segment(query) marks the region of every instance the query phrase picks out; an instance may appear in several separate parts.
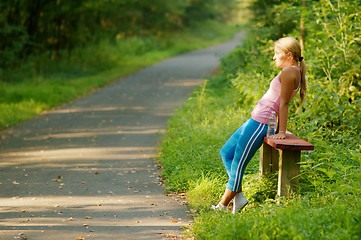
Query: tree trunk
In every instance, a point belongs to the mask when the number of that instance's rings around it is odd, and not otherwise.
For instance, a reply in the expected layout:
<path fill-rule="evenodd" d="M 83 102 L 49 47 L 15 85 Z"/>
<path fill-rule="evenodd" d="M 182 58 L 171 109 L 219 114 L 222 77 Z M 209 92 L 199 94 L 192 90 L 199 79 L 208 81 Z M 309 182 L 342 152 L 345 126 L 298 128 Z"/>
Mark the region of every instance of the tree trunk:
<path fill-rule="evenodd" d="M 26 22 L 27 24 L 27 30 L 28 34 L 32 40 L 36 38 L 36 36 L 38 28 L 39 15 L 41 8 L 41 2 L 38 0 L 31 0 L 33 1 L 29 1 L 28 8 L 28 12 L 29 14 Z"/>
<path fill-rule="evenodd" d="M 307 6 L 306 0 L 303 0 L 302 3 L 300 25 L 300 34 L 301 36 L 300 41 L 301 49 L 303 50 L 305 46 L 306 37 L 305 20 L 306 5 Z"/>

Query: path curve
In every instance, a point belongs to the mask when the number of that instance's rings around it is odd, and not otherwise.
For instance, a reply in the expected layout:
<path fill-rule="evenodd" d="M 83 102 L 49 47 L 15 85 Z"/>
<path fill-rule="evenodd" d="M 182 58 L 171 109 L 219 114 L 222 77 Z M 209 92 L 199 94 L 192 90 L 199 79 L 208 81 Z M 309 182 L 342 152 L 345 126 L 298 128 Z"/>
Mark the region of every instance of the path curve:
<path fill-rule="evenodd" d="M 0 201 L 0 239 L 53 239 L 161 239 L 182 234 L 182 227 L 189 225 L 191 219 L 187 215 L 181 199 L 176 199 L 165 195 L 159 181 L 158 167 L 154 162 L 157 144 L 168 120 L 172 115 L 175 108 L 181 106 L 189 95 L 192 89 L 198 85 L 217 68 L 220 58 L 239 44 L 243 34 L 236 34 L 233 40 L 205 49 L 191 52 L 174 57 L 135 73 L 99 90 L 87 97 L 81 98 L 66 106 L 49 112 L 11 128 L 0 132 Z"/>

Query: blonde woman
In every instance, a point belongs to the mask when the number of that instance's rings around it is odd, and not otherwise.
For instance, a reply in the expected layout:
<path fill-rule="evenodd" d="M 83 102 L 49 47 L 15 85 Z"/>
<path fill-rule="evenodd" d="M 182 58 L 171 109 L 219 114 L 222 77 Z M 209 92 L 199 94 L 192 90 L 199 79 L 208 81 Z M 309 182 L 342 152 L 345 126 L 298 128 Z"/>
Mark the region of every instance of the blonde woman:
<path fill-rule="evenodd" d="M 288 107 L 289 103 L 300 90 L 301 101 L 303 101 L 306 93 L 305 64 L 301 52 L 301 48 L 299 43 L 294 37 L 286 37 L 280 39 L 275 42 L 275 53 L 273 59 L 277 67 L 281 69 L 280 73 L 271 81 L 269 89 L 257 104 L 251 114 L 251 118 L 242 125 L 227 141 L 220 151 L 220 155 L 225 166 L 229 179 L 224 193 L 218 205 L 213 205 L 211 209 L 224 210 L 233 198 L 233 207 L 232 214 L 240 211 L 249 201 L 243 196 L 241 185 L 244 172 L 247 165 L 255 153 L 260 147 L 267 132 L 268 126 L 268 120 L 273 110 L 278 118 L 278 131 L 273 137 L 279 139 L 284 139 L 286 130 L 288 115 Z"/>

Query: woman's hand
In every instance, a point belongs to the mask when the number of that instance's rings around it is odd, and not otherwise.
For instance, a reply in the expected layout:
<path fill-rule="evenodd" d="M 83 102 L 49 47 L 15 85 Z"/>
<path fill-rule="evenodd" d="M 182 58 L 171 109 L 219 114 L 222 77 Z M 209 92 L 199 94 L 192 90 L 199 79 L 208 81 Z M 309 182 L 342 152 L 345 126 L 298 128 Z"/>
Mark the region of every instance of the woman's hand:
<path fill-rule="evenodd" d="M 285 133 L 284 132 L 280 132 L 276 134 L 272 137 L 275 139 L 285 139 L 286 137 Z"/>

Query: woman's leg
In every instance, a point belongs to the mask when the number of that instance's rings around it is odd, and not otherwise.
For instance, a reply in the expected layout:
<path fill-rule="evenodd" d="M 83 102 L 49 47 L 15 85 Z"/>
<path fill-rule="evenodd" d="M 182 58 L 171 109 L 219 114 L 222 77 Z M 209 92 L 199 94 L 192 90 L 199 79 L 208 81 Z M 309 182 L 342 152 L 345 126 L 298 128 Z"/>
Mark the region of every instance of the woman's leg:
<path fill-rule="evenodd" d="M 224 193 L 220 202 L 222 205 L 227 206 L 228 206 L 228 205 L 230 202 L 238 193 L 230 190 L 226 188 L 225 192 Z"/>
<path fill-rule="evenodd" d="M 248 124 L 249 120 L 236 130 L 226 142 L 220 151 L 220 155 L 229 177 L 231 176 L 231 169 L 234 156 L 238 140 L 244 130 L 245 126 Z M 233 198 L 237 193 L 230 190 L 226 189 L 221 201 L 220 202 L 217 206 L 215 205 L 211 208 L 216 209 L 221 210 L 227 206 L 228 204 Z M 226 202 L 228 203 L 226 204 L 222 204 Z"/>
<path fill-rule="evenodd" d="M 220 151 L 220 155 L 227 172 L 227 173 L 230 178 L 232 164 L 234 156 L 236 149 L 237 143 L 244 130 L 245 126 L 248 124 L 249 120 L 242 125 L 242 126 L 237 129 L 227 141 L 224 145 Z"/>
<path fill-rule="evenodd" d="M 241 185 L 244 171 L 246 167 L 249 162 L 261 145 L 263 141 L 263 137 L 266 135 L 267 129 L 267 125 L 259 123 L 251 119 L 243 126 L 243 130 L 241 131 L 235 147 L 234 155 L 232 161 L 227 160 L 231 163 L 231 169 L 229 173 L 229 180 L 227 184 L 226 189 L 221 201 L 221 204 L 227 206 L 237 193 L 241 191 Z"/>
<path fill-rule="evenodd" d="M 238 140 L 231 168 L 231 175 L 227 184 L 227 189 L 235 192 L 239 192 L 241 188 L 242 179 L 246 167 L 256 152 L 260 147 L 263 141 L 264 136 L 266 135 L 267 129 L 267 125 L 263 124 L 257 122 L 252 119 L 251 118 Z"/>

